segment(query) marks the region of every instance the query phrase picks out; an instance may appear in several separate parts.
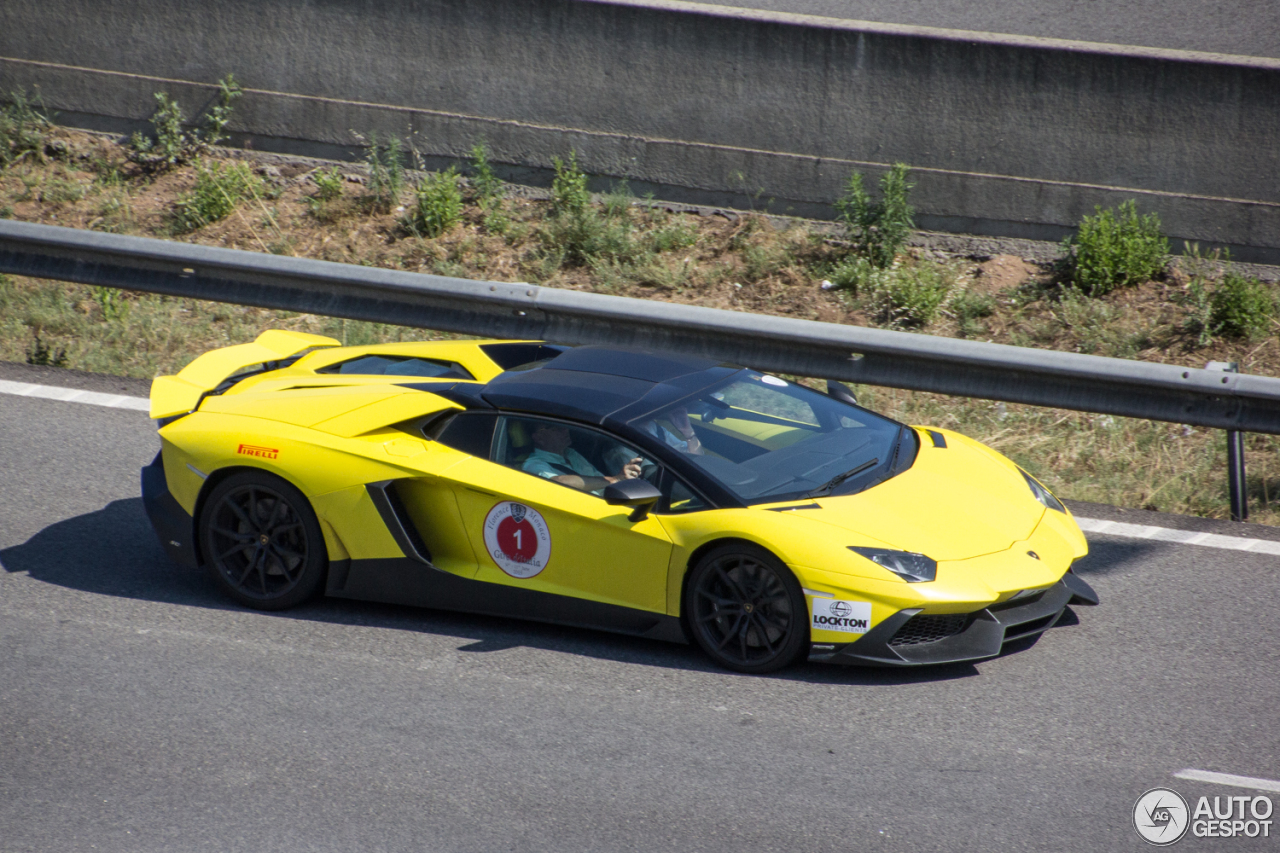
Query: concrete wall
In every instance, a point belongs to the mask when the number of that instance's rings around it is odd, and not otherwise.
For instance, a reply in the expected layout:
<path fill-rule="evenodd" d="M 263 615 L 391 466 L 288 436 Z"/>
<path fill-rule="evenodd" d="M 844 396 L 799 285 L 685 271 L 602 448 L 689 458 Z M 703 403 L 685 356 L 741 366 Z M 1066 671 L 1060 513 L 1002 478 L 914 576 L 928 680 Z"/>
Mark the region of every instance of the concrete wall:
<path fill-rule="evenodd" d="M 941 230 L 1057 239 L 1094 207 L 1136 198 L 1141 209 L 1159 212 L 1171 236 L 1230 246 L 1239 261 L 1280 262 L 1280 61 L 1078 44 L 730 10 L 667 2 L 623 3 L 576 0 L 47 0 L 0 5 L 0 89 L 35 88 L 68 122 L 116 130 L 143 125 L 161 88 L 194 111 L 212 99 L 211 83 L 230 71 L 250 90 L 238 107 L 232 127 L 257 148 L 350 157 L 356 131 L 411 135 L 418 150 L 440 157 L 461 157 L 474 141 L 485 139 L 500 162 L 540 171 L 574 148 L 588 172 L 628 178 L 633 188 L 676 200 L 745 206 L 750 196 L 774 200 L 774 211 L 826 216 L 852 168 L 875 174 L 896 160 L 913 166 L 920 226 Z"/>

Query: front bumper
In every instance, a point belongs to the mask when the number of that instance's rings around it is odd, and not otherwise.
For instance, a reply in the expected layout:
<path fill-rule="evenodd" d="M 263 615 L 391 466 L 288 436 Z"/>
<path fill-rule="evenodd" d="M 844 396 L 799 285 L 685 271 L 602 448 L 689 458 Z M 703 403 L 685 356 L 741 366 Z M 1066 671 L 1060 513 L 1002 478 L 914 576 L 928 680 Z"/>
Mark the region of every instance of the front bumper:
<path fill-rule="evenodd" d="M 998 655 L 1006 642 L 1036 635 L 1055 625 L 1070 603 L 1092 605 L 1098 603 L 1097 595 L 1084 580 L 1069 571 L 1058 583 L 1036 596 L 991 606 L 973 613 L 942 616 L 922 616 L 919 609 L 902 610 L 882 622 L 855 642 L 833 647 L 819 644 L 812 647 L 808 660 L 828 663 L 890 667 L 941 664 L 982 660 Z"/>
<path fill-rule="evenodd" d="M 194 526 L 193 520 L 169 491 L 161 454 L 159 452 L 151 464 L 141 469 L 141 489 L 145 509 L 162 547 L 173 561 L 184 567 L 198 568 Z"/>

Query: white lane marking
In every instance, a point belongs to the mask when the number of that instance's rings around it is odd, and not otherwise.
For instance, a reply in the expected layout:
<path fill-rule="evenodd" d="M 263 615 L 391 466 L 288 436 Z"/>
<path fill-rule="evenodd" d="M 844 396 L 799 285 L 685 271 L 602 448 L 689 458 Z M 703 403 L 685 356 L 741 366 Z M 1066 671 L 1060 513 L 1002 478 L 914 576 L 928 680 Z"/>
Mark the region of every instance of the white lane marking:
<path fill-rule="evenodd" d="M 1280 555 L 1280 542 L 1274 541 L 1181 530 L 1080 517 L 1075 517 L 1082 531 L 1111 535 L 1230 550 Z"/>
<path fill-rule="evenodd" d="M 94 392 L 55 386 L 48 386 L 4 380 L 0 380 L 0 392 L 5 394 L 95 405 L 114 408 L 149 411 L 149 399 L 137 397 Z"/>
<path fill-rule="evenodd" d="M 1177 778 L 1266 791 L 1280 792 L 1280 781 L 1221 773 L 1188 768 L 1172 774 Z"/>

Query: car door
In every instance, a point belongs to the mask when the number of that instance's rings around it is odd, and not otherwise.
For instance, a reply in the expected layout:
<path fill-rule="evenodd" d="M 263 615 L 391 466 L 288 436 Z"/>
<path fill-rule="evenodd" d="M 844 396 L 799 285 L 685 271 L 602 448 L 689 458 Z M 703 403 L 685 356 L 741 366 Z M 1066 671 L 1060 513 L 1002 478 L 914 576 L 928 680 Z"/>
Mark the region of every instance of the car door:
<path fill-rule="evenodd" d="M 505 415 L 499 419 L 489 460 L 475 456 L 450 469 L 464 524 L 481 564 L 476 579 L 655 612 L 666 612 L 666 581 L 672 545 L 661 524 L 652 516 L 632 522 L 630 507 L 609 506 L 600 494 L 566 485 L 531 471 L 538 466 L 528 460 L 537 451 L 530 438 L 538 425 L 549 423 L 571 430 L 577 452 L 569 456 L 578 470 L 602 472 L 643 455 L 605 432 L 547 419 Z M 644 458 L 645 472 L 656 479 L 656 466 Z"/>

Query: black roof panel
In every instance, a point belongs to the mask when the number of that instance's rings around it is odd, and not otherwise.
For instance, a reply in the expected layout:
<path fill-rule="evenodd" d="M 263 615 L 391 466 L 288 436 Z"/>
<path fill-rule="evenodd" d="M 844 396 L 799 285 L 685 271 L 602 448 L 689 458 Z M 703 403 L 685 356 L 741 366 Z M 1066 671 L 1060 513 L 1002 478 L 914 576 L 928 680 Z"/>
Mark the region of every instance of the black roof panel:
<path fill-rule="evenodd" d="M 558 356 L 548 366 L 556 370 L 575 371 L 610 375 L 654 383 L 665 382 L 680 376 L 703 371 L 721 363 L 711 359 L 645 351 L 596 346 L 584 346 L 571 349 Z"/>
<path fill-rule="evenodd" d="M 553 369 L 549 366 L 540 369 L 506 372 L 495 378 L 485 387 L 482 396 L 489 404 L 502 408 L 600 423 L 607 415 L 634 402 L 654 387 L 654 383 L 615 375 Z M 558 364 L 559 357 L 552 364 Z"/>

